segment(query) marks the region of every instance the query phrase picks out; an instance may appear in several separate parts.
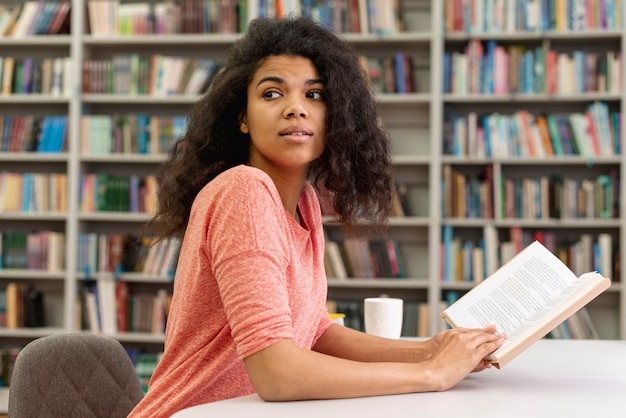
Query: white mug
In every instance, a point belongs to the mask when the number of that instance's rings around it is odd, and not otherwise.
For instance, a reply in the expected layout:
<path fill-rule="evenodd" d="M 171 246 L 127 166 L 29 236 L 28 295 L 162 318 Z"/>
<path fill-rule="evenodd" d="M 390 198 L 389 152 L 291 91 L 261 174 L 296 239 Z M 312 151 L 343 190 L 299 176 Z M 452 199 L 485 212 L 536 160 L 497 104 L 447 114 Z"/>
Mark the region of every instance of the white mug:
<path fill-rule="evenodd" d="M 399 339 L 401 335 L 403 316 L 403 300 L 399 298 L 379 297 L 373 298 L 364 298 L 364 320 L 366 333 L 392 339 Z"/>

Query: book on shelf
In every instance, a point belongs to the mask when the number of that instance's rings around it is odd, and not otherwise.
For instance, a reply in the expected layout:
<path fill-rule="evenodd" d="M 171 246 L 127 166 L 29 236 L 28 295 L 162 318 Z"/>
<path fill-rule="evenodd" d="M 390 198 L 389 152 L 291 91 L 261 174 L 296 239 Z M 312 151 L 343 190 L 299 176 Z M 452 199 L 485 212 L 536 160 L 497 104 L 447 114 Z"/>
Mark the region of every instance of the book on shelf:
<path fill-rule="evenodd" d="M 13 269 L 36 270 L 54 272 L 61 272 L 64 268 L 64 252 L 65 238 L 64 233 L 53 231 L 43 231 L 15 230 L 7 229 L 0 232 L 0 268 Z"/>
<path fill-rule="evenodd" d="M 15 38 L 20 38 L 24 37 L 28 35 L 31 27 L 38 15 L 40 14 L 43 3 L 36 1 L 26 1 L 23 5 L 12 31 L 12 36 Z"/>
<path fill-rule="evenodd" d="M 489 277 L 460 298 L 439 314 L 453 327 L 482 328 L 495 323 L 498 333 L 506 333 L 506 340 L 502 346 L 485 359 L 499 368 L 503 367 L 534 343 L 582 308 L 608 288 L 612 281 L 596 272 L 588 272 L 577 277 L 559 258 L 536 240 Z"/>
<path fill-rule="evenodd" d="M 154 243 L 151 238 L 144 237 L 140 240 L 132 234 L 112 233 L 111 234 L 91 232 L 79 234 L 78 259 L 78 269 L 86 279 L 96 278 L 100 274 L 104 273 L 118 281 L 123 273 L 140 273 L 144 275 L 157 276 L 163 278 L 173 279 L 177 265 L 181 242 L 179 238 L 173 237 Z"/>
<path fill-rule="evenodd" d="M 394 191 L 390 216 L 400 217 L 409 216 L 414 216 L 414 214 L 410 200 L 409 192 L 409 188 L 406 183 L 396 182 L 395 184 Z"/>
<path fill-rule="evenodd" d="M 488 165 L 480 168 L 481 172 L 475 173 L 466 173 L 446 163 L 442 168 L 443 190 L 443 200 L 442 215 L 445 217 L 468 218 L 493 218 L 493 167 Z"/>
<path fill-rule="evenodd" d="M 2 95 L 10 95 L 12 92 L 13 78 L 13 74 L 15 66 L 15 58 L 10 56 L 6 56 L 3 58 L 2 79 Z"/>
<path fill-rule="evenodd" d="M 47 34 L 70 34 L 70 24 L 71 16 L 70 14 L 71 4 L 70 0 L 65 0 L 58 3 L 57 7 L 50 21 L 49 25 L 47 29 Z"/>
<path fill-rule="evenodd" d="M 469 282 L 478 283 L 484 279 L 486 268 L 485 243 L 484 239 L 470 240 L 454 236 L 454 228 L 450 225 L 444 225 L 442 229 L 441 258 L 441 280 L 444 282 Z"/>
<path fill-rule="evenodd" d="M 344 251 L 346 264 L 351 277 L 364 278 L 375 278 L 375 272 L 371 262 L 370 249 L 368 240 L 364 238 L 346 237 L 343 242 L 342 249 Z"/>
<path fill-rule="evenodd" d="M 159 289 L 154 292 L 143 292 L 133 291 L 127 282 L 119 280 L 113 280 L 111 276 L 104 275 L 94 280 L 86 280 L 80 283 L 76 307 L 76 323 L 78 328 L 93 332 L 111 335 L 121 332 L 142 332 L 156 334 L 164 333 L 165 325 L 171 302 L 171 292 L 164 289 Z"/>
<path fill-rule="evenodd" d="M 12 32 L 21 10 L 21 6 L 14 6 L 12 7 L 8 6 L 0 7 L 0 36 L 10 36 Z"/>
<path fill-rule="evenodd" d="M 31 285 L 15 282 L 9 282 L 4 289 L 0 289 L 0 302 L 1 300 L 0 312 L 2 310 L 0 326 L 12 329 L 27 327 L 42 327 L 46 325 L 46 321 L 44 305 L 44 300 L 45 296 L 43 292 Z"/>
<path fill-rule="evenodd" d="M 119 176 L 104 174 L 87 173 L 82 175 L 80 179 L 80 210 L 88 213 L 109 211 L 113 212 L 154 213 L 156 203 L 157 183 L 155 175 L 150 175 L 140 178 L 134 175 L 126 176 Z"/>
<path fill-rule="evenodd" d="M 418 324 L 419 304 L 424 302 L 415 301 L 411 300 L 407 300 L 403 302 L 403 313 L 402 328 L 401 335 L 404 337 L 414 337 L 418 335 Z"/>
<path fill-rule="evenodd" d="M 430 334 L 429 326 L 430 318 L 430 305 L 428 302 L 416 300 L 405 300 L 404 301 L 402 328 L 401 337 L 411 337 L 428 338 Z M 446 325 L 444 321 L 440 320 L 435 331 L 438 332 L 445 329 Z M 444 309 L 447 305 L 447 301 L 440 301 L 437 305 L 440 309 Z"/>
<path fill-rule="evenodd" d="M 0 117 L 0 152 L 32 152 L 59 153 L 65 150 L 65 146 L 67 129 L 67 117 L 63 116 L 55 116 L 35 117 L 31 115 L 19 116 L 4 115 Z"/>
<path fill-rule="evenodd" d="M 86 155 L 112 155 L 116 154 L 135 155 L 154 155 L 168 153 L 175 141 L 183 135 L 186 129 L 186 118 L 182 116 L 159 117 L 142 112 L 108 115 L 81 115 L 81 135 L 80 148 L 82 153 Z"/>
<path fill-rule="evenodd" d="M 52 1 L 36 0 L 34 1 L 25 1 L 21 5 L 12 7 L 4 6 L 0 7 L 0 36 L 10 36 L 14 38 L 22 38 L 37 35 L 43 35 L 64 34 L 69 33 L 69 21 L 70 1 Z"/>
<path fill-rule="evenodd" d="M 340 246 L 337 242 L 327 239 L 325 241 L 325 261 L 327 276 L 332 277 L 338 279 L 347 279 L 348 277 L 347 270 L 342 258 Z"/>
<path fill-rule="evenodd" d="M 366 279 L 400 279 L 406 277 L 405 265 L 402 258 L 400 244 L 397 240 L 381 238 L 374 238 L 370 240 L 362 237 L 345 237 L 341 243 L 326 239 L 325 244 L 325 264 L 327 276 L 337 279 L 355 278 Z"/>
<path fill-rule="evenodd" d="M 116 283 L 111 277 L 103 277 L 97 279 L 96 283 L 97 289 L 95 293 L 97 300 L 97 304 L 99 311 L 99 329 L 103 334 L 112 335 L 118 332 L 116 290 Z"/>

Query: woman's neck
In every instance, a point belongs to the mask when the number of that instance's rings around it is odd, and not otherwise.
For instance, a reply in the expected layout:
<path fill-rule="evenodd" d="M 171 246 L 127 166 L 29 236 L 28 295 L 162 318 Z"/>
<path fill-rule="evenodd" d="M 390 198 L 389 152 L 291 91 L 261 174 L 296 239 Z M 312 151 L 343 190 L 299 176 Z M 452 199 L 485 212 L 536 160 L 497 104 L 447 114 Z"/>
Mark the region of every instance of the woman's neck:
<path fill-rule="evenodd" d="M 299 222 L 299 216 L 297 213 L 297 206 L 304 183 L 306 179 L 306 172 L 291 173 L 258 167 L 260 169 L 264 171 L 271 178 L 275 185 L 281 198 L 283 205 L 290 214 Z"/>

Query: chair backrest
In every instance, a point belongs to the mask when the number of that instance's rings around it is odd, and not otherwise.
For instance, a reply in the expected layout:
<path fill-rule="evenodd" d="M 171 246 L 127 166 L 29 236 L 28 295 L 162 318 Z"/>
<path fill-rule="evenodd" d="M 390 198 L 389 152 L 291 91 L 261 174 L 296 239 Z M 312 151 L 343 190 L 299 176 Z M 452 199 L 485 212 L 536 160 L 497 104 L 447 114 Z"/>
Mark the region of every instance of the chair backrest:
<path fill-rule="evenodd" d="M 126 417 L 143 396 L 141 385 L 130 358 L 121 344 L 114 338 L 100 335 L 74 333 L 76 334 L 56 334 L 36 339 L 25 346 L 17 356 L 10 381 L 8 413 L 11 418 L 40 417 Z"/>

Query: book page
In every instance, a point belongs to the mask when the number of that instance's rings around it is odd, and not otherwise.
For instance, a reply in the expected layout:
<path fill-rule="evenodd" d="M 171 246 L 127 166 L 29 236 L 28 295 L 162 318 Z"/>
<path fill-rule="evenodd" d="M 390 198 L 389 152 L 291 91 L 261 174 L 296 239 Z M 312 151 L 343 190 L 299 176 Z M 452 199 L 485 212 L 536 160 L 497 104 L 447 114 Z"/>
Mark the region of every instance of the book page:
<path fill-rule="evenodd" d="M 470 291 L 444 312 L 453 322 L 454 326 L 478 328 L 496 324 L 498 332 L 506 332 L 509 340 L 529 326 L 542 318 L 557 304 L 563 300 L 591 276 L 584 275 L 579 280 L 566 265 L 540 243 L 535 242 L 522 251 L 512 260 L 497 271 L 489 278 Z"/>
<path fill-rule="evenodd" d="M 514 329 L 507 331 L 507 341 L 511 341 L 516 339 L 538 322 L 541 321 L 550 315 L 556 312 L 555 308 L 566 301 L 568 297 L 575 293 L 579 289 L 591 281 L 596 279 L 598 273 L 594 272 L 588 272 L 579 277 L 570 285 L 565 288 L 557 295 L 552 298 L 544 307 L 540 309 L 528 318 L 522 323 Z"/>

